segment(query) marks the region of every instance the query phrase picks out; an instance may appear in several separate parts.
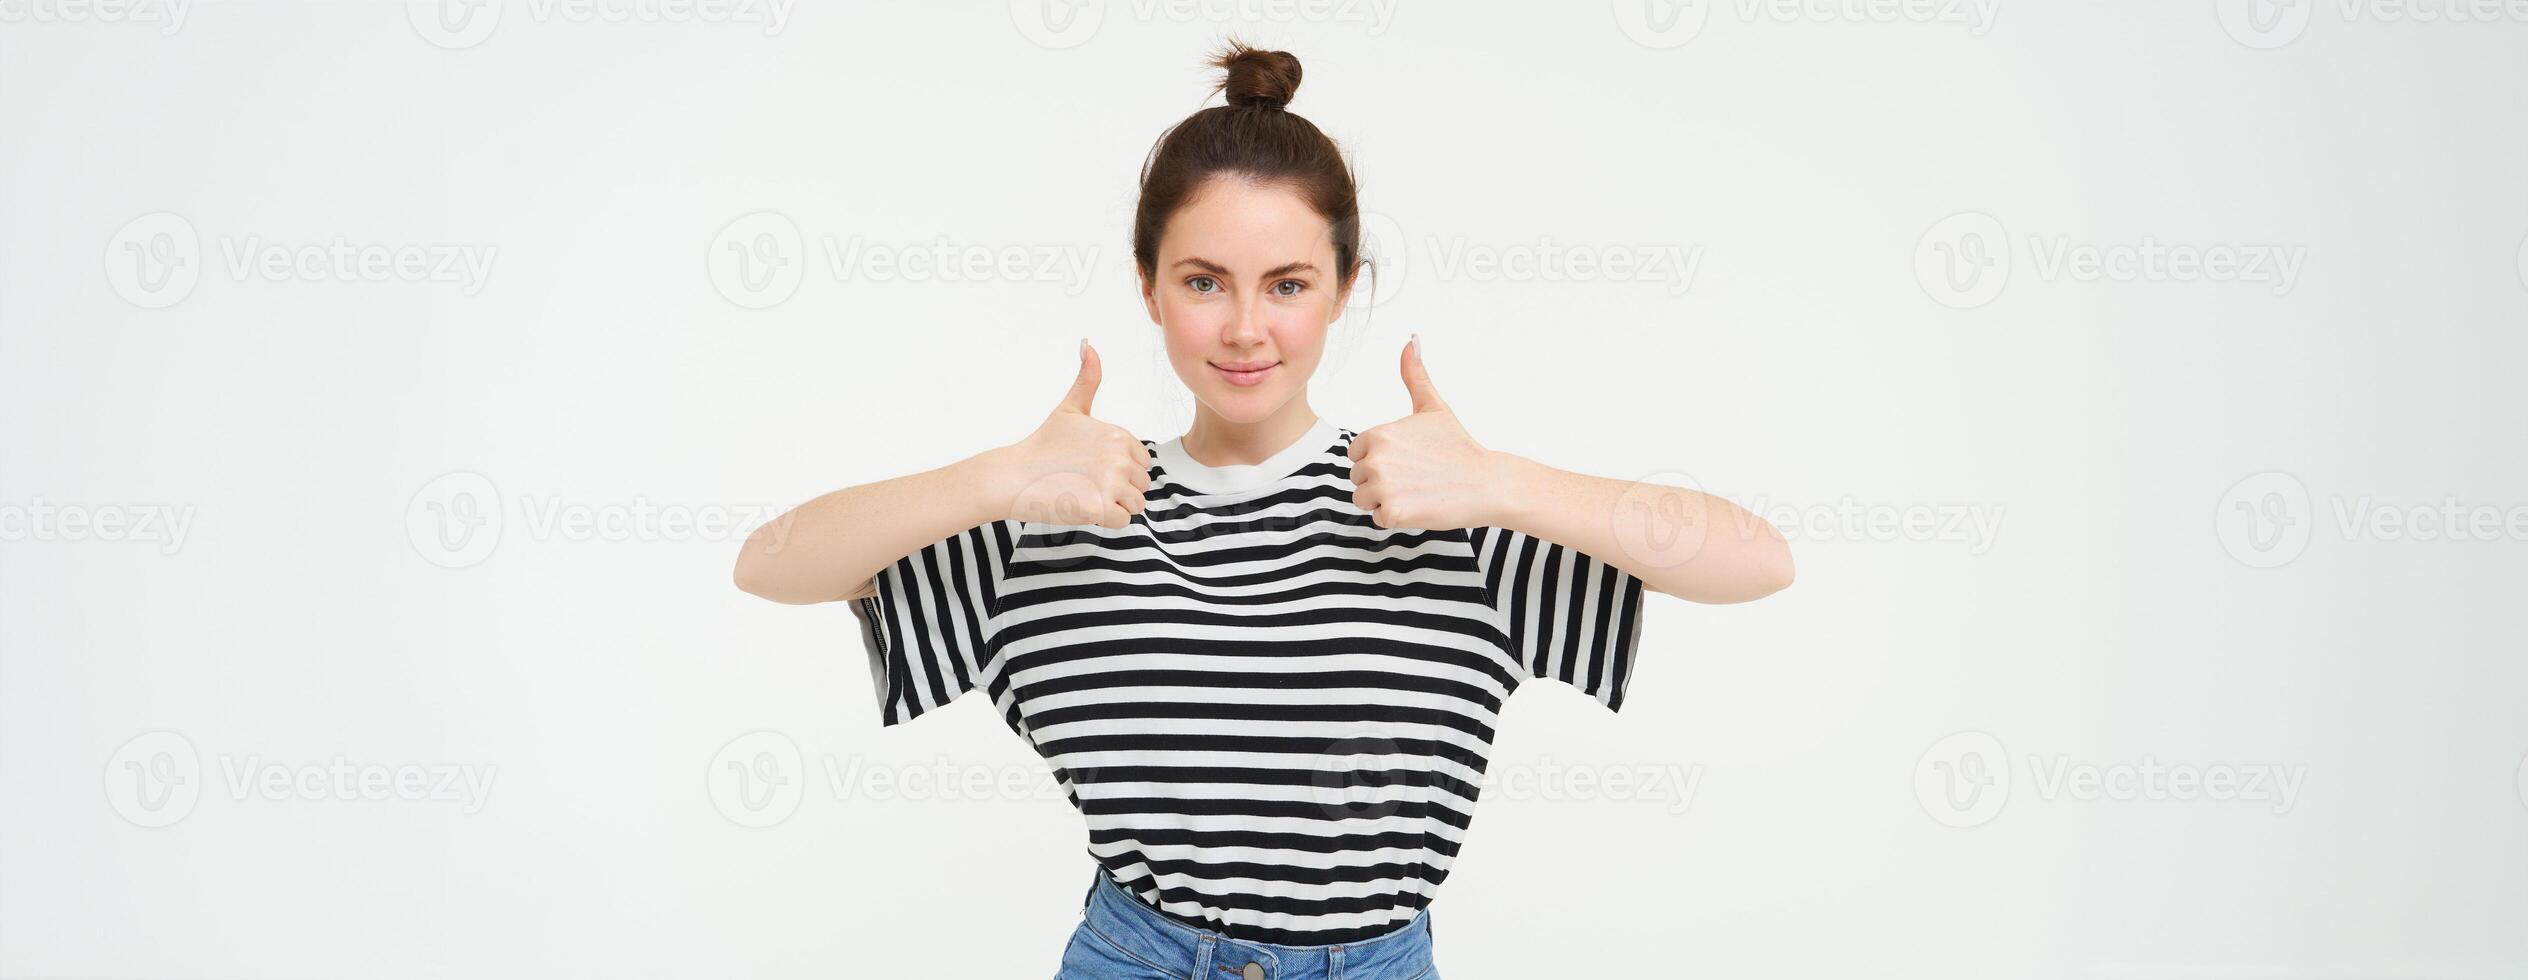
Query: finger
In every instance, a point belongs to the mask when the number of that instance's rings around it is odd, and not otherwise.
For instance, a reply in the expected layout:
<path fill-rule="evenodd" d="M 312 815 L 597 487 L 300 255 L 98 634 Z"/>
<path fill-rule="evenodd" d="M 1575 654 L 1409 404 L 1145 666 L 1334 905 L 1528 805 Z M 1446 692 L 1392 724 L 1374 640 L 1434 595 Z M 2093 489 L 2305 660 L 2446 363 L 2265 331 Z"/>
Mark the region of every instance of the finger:
<path fill-rule="evenodd" d="M 1056 412 L 1067 411 L 1088 415 L 1102 375 L 1101 363 L 1093 347 L 1083 337 L 1080 347 L 1080 368 L 1073 384 L 1056 408 Z"/>
<path fill-rule="evenodd" d="M 1412 410 L 1417 413 L 1429 411 L 1445 411 L 1446 407 L 1430 378 L 1421 357 L 1421 345 L 1416 333 L 1400 357 L 1400 371 L 1412 402 Z"/>
<path fill-rule="evenodd" d="M 1102 526 L 1111 529 L 1120 529 L 1130 526 L 1132 514 L 1117 503 L 1110 502 L 1105 509 L 1101 519 L 1098 523 Z"/>

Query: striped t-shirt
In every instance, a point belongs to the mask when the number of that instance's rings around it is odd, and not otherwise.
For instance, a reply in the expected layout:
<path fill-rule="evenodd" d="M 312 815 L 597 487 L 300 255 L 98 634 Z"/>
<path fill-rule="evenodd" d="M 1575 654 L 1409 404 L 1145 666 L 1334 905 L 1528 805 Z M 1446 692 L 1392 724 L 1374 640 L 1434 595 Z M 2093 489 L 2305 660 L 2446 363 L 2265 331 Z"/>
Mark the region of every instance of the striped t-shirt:
<path fill-rule="evenodd" d="M 953 535 L 898 561 L 875 577 L 876 596 L 856 601 L 884 726 L 904 722 L 981 687 L 1012 730 L 1038 750 L 1089 827 L 1087 851 L 1122 886 L 1168 916 L 1243 940 L 1304 945 L 1361 941 L 1404 924 L 1431 902 L 1465 840 L 1503 700 L 1529 678 L 1557 679 L 1620 710 L 1638 637 L 1644 583 L 1597 558 L 1507 529 L 1385 530 L 1354 506 L 1348 447 L 1356 433 L 1320 418 L 1303 437 L 1258 465 L 1208 467 L 1190 459 L 1177 438 L 1152 447 L 1147 508 L 1122 529 L 996 521 Z"/>

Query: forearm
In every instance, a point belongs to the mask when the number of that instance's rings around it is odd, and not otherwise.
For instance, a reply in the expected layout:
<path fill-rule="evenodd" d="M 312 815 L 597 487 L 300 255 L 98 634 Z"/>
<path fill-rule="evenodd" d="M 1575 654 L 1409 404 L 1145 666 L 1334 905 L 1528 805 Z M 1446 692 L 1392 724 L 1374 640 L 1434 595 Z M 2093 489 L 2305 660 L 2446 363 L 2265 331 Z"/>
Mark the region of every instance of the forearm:
<path fill-rule="evenodd" d="M 825 602 L 857 597 L 876 574 L 902 557 L 949 536 L 1007 515 L 995 509 L 991 455 L 991 450 L 939 468 L 826 493 L 757 528 L 742 545 L 732 577 L 743 591 L 774 601 L 797 604 Z"/>
<path fill-rule="evenodd" d="M 1493 450 L 1494 524 L 1585 553 L 1639 577 L 1649 589 L 1701 603 L 1736 603 L 1760 598 L 1788 586 L 1794 573 L 1787 543 L 1775 527 L 1727 500 L 1690 489 L 1592 476 L 1557 469 L 1514 454 Z"/>

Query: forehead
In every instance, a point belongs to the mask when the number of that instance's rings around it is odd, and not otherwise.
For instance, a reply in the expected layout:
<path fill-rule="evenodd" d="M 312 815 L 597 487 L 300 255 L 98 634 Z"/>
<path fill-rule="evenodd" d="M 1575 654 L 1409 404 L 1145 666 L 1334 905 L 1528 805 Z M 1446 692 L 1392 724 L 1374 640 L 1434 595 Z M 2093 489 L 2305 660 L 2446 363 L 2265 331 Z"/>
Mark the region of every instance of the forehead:
<path fill-rule="evenodd" d="M 1218 176 L 1200 186 L 1169 220 L 1160 243 L 1160 261 L 1165 264 L 1187 256 L 1197 256 L 1236 270 L 1260 270 L 1296 261 L 1316 261 L 1321 268 L 1330 265 L 1332 252 L 1331 227 L 1292 186 Z"/>

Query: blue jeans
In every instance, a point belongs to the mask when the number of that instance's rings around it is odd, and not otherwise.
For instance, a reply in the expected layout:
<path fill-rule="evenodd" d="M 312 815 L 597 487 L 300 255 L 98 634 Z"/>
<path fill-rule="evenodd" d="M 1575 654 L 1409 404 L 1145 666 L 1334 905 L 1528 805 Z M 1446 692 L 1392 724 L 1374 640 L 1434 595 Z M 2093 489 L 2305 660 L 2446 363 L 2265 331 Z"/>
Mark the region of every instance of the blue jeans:
<path fill-rule="evenodd" d="M 1424 908 L 1411 921 L 1373 938 L 1352 943 L 1299 946 L 1244 941 L 1182 923 L 1161 914 L 1116 883 L 1100 865 L 1084 902 L 1082 920 L 1064 951 L 1056 980 L 1441 980 L 1433 959 L 1430 909 Z"/>

